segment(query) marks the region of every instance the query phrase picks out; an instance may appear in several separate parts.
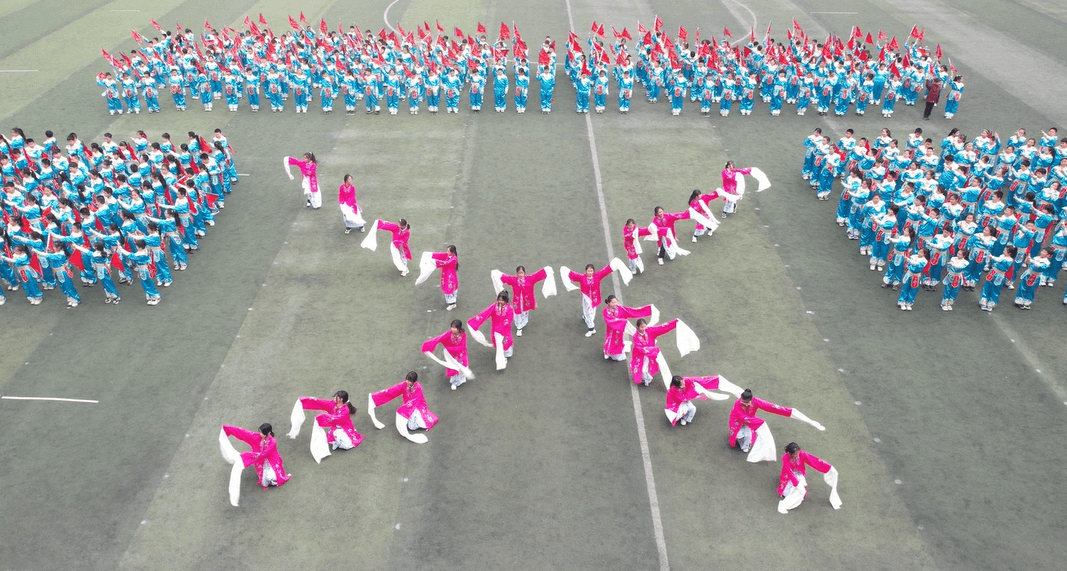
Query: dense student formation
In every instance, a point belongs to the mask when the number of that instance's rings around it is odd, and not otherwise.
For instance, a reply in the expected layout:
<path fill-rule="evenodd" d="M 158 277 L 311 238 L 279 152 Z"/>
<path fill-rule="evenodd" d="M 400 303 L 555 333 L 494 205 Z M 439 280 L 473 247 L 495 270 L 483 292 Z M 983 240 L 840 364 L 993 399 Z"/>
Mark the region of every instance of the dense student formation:
<path fill-rule="evenodd" d="M 911 310 L 918 290 L 934 291 L 943 284 L 941 308 L 951 312 L 961 288 L 974 292 L 981 282 L 979 307 L 988 312 L 998 305 L 1002 289 L 1017 290 L 1012 305 L 1021 310 L 1030 310 L 1039 286 L 1054 287 L 1067 253 L 1067 138 L 1058 139 L 1057 128 L 1051 128 L 1036 139 L 1020 128 L 1004 142 L 998 133 L 986 130 L 972 140 L 954 128 L 941 140 L 939 153 L 920 128 L 909 135 L 903 149 L 887 127 L 876 137 L 856 139 L 851 129 L 835 144 L 818 129 L 804 141 L 806 152 L 802 172 L 820 200 L 828 200 L 836 180 L 842 180 L 835 220 L 844 228 L 849 239 L 859 241 L 859 254 L 869 256 L 870 270 L 884 272 L 882 287 L 902 290 L 897 305 L 903 310 Z M 1061 300 L 1067 306 L 1067 291 Z"/>
<path fill-rule="evenodd" d="M 190 130 L 185 142 L 174 143 L 166 132 L 159 141 L 152 141 L 140 130 L 129 141 L 118 142 L 107 132 L 101 142 L 83 143 L 75 133 L 68 134 L 64 148 L 48 130 L 40 143 L 15 127 L 8 138 L 0 134 L 0 175 L 3 183 L 2 210 L 4 223 L 0 235 L 4 248 L 0 260 L 0 279 L 10 293 L 22 288 L 31 306 L 42 303 L 45 290 L 61 289 L 70 309 L 81 304 L 75 275 L 85 289 L 101 284 L 106 303 L 118 303 L 122 300 L 111 274 L 116 273 L 120 284 L 132 285 L 135 278 L 142 286 L 148 305 L 157 305 L 162 298 L 156 286 L 167 287 L 173 282 L 170 263 L 177 272 L 188 268 L 187 254 L 199 250 L 198 238 L 204 238 L 238 179 L 233 162 L 233 152 L 221 130 L 216 129 L 210 140 Z M 7 300 L 0 289 L 0 305 Z"/>
<path fill-rule="evenodd" d="M 942 49 L 923 47 L 924 30 L 913 28 L 906 41 L 854 27 L 848 37 L 810 38 L 795 20 L 784 42 L 773 40 L 770 26 L 761 40 L 753 30 L 736 42 L 729 30 L 701 39 L 699 27 L 692 38 L 684 25 L 672 37 L 657 16 L 651 30 L 638 23 L 635 34 L 612 27 L 609 41 L 605 24 L 593 22 L 584 42 L 572 30 L 558 53 L 556 41 L 547 36 L 531 51 L 517 26 L 501 24 L 494 41 L 481 23 L 469 36 L 456 26 L 450 36 L 440 23 L 419 25 L 415 30 L 359 30 L 355 25 L 331 31 L 324 20 L 311 27 L 301 14 L 298 21 L 289 16 L 290 30 L 275 34 L 261 14 L 257 22 L 247 17 L 242 32 L 228 27 L 218 30 L 207 21 L 199 38 L 189 28 L 166 31 L 153 20 L 153 38 L 131 31 L 140 48 L 115 56 L 102 51 L 112 70 L 97 75 L 110 114 L 140 113 L 143 104 L 149 113 L 160 112 L 160 92 L 169 92 L 175 109 L 185 112 L 191 100 L 211 112 L 215 101 L 224 100 L 231 113 L 245 106 L 254 112 L 266 105 L 274 112 L 284 112 L 289 105 L 298 113 L 306 113 L 317 97 L 322 113 L 331 113 L 338 97 L 349 115 L 362 106 L 368 114 L 380 114 L 383 105 L 394 116 L 404 108 L 412 116 L 423 109 L 436 115 L 443 102 L 447 113 L 458 113 L 461 107 L 476 113 L 491 103 L 495 111 L 525 113 L 533 82 L 539 85 L 536 103 L 543 114 L 552 112 L 559 62 L 576 96 L 576 113 L 603 112 L 610 106 L 627 114 L 638 85 L 649 103 L 668 102 L 672 115 L 680 115 L 687 101 L 707 117 L 715 106 L 719 114 L 727 117 L 736 103 L 740 115 L 750 115 L 758 98 L 772 115 L 781 115 L 784 106 L 802 116 L 813 106 L 819 115 L 865 114 L 871 105 L 890 118 L 899 99 L 911 107 L 922 96 L 927 100 L 926 117 L 945 91 L 945 117 L 952 117 L 957 111 L 965 84 L 950 62 L 942 63 Z"/>

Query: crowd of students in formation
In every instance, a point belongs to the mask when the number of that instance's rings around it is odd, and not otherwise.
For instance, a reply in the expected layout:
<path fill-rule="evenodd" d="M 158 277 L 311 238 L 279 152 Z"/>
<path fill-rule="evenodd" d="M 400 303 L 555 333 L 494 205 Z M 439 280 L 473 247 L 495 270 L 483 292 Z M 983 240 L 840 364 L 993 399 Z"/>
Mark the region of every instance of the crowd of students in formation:
<path fill-rule="evenodd" d="M 693 191 L 681 209 L 672 213 L 657 205 L 647 226 L 639 226 L 629 218 L 621 230 L 628 263 L 616 258 L 602 267 L 588 263 L 580 273 L 559 265 L 558 272 L 566 291 L 580 291 L 580 310 L 588 338 L 597 333 L 597 314 L 601 314 L 604 330 L 603 359 L 628 363 L 628 375 L 634 384 L 649 386 L 658 374 L 666 385 L 665 414 L 671 425 L 686 425 L 694 420 L 696 400 L 729 398 L 722 390 L 737 397 L 729 418 L 728 443 L 746 453 L 749 462 L 773 461 L 777 452 L 770 430 L 757 414 L 762 411 L 797 419 L 824 431 L 824 427 L 794 408 L 783 407 L 764 401 L 720 376 L 688 377 L 673 375 L 656 341 L 673 330 L 680 356 L 699 349 L 700 343 L 694 332 L 679 318 L 659 323 L 659 310 L 653 305 L 625 307 L 614 294 L 601 298 L 602 282 L 616 271 L 626 285 L 636 275 L 645 274 L 641 241 L 655 242 L 657 264 L 691 253 L 680 247 L 675 224 L 682 220 L 695 220 L 692 242 L 703 236 L 710 237 L 719 223 L 710 206 L 716 199 L 724 200 L 723 217 L 733 212 L 745 192 L 745 175 L 751 175 L 759 182 L 758 192 L 771 186 L 761 169 L 738 169 L 729 161 L 722 172 L 722 187 L 710 193 Z M 444 376 L 453 392 L 476 377 L 470 367 L 468 339 L 495 352 L 495 368 L 502 371 L 514 355 L 515 345 L 537 308 L 538 283 L 542 298 L 556 296 L 556 270 L 549 265 L 531 272 L 520 264 L 512 274 L 493 269 L 489 277 L 497 297 L 469 319 L 452 319 L 446 330 L 422 343 L 421 352 L 445 369 Z M 232 464 L 229 499 L 238 506 L 241 470 L 252 465 L 263 488 L 283 484 L 289 477 L 283 467 L 271 424 L 263 424 L 258 432 L 225 425 L 219 435 L 223 457 Z M 364 438 L 353 428 L 352 417 L 356 410 L 346 391 L 337 391 L 330 400 L 299 396 L 291 414 L 290 438 L 297 438 L 307 410 L 323 411 L 316 418 L 310 440 L 311 454 L 317 463 L 334 450 L 357 447 Z M 429 441 L 425 433 L 439 421 L 424 397 L 418 374 L 411 370 L 400 383 L 368 395 L 367 410 L 376 429 L 386 426 L 375 416 L 375 409 L 399 397 L 401 402 L 395 413 L 395 426 L 402 436 L 418 444 Z M 401 277 L 409 275 L 411 226 L 403 217 L 396 222 L 375 219 L 368 230 L 349 174 L 338 189 L 338 201 L 346 234 L 355 229 L 367 234 L 360 246 L 377 252 L 379 231 L 388 233 L 390 257 Z M 779 511 L 784 513 L 800 504 L 807 492 L 806 465 L 822 473 L 831 490 L 830 500 L 835 509 L 842 505 L 836 491 L 837 471 L 829 464 L 789 443 L 782 458 Z M 424 252 L 419 259 L 417 285 L 423 284 L 439 269 L 445 311 L 458 308 L 458 249 L 452 244 L 442 252 Z M 283 163 L 291 179 L 291 165 L 300 167 L 302 187 L 310 207 L 322 204 L 314 153 L 305 153 L 302 160 L 286 156 Z M 228 437 L 232 436 L 247 443 L 253 450 L 238 455 Z M 488 322 L 488 339 L 481 329 Z"/>
<path fill-rule="evenodd" d="M 941 140 L 939 151 L 920 128 L 909 134 L 902 146 L 887 127 L 876 137 L 856 139 L 851 128 L 835 144 L 818 129 L 804 141 L 806 151 L 802 172 L 820 200 L 829 200 L 835 181 L 842 181 L 835 220 L 851 240 L 859 241 L 859 254 L 869 257 L 870 270 L 883 272 L 882 287 L 901 290 L 898 307 L 911 311 L 919 288 L 932 292 L 942 284 L 941 309 L 951 311 L 961 289 L 975 291 L 981 285 L 979 307 L 988 312 L 998 305 L 1003 288 L 1016 291 L 1013 306 L 1029 311 L 1040 287 L 1053 288 L 1067 253 L 1067 138 L 1059 138 L 1054 126 L 1033 138 L 1020 128 L 1003 142 L 998 133 L 986 130 L 972 139 L 954 128 Z M 1067 291 L 1061 300 L 1067 306 Z"/>
<path fill-rule="evenodd" d="M 176 110 L 186 111 L 190 98 L 211 112 L 215 101 L 225 99 L 228 110 L 235 113 L 243 105 L 257 112 L 265 101 L 273 113 L 285 111 L 290 97 L 296 113 L 306 113 L 317 95 L 322 113 L 331 113 L 338 97 L 350 116 L 362 105 L 367 114 L 379 114 L 383 103 L 391 115 L 399 114 L 403 102 L 409 114 L 438 113 L 443 98 L 447 113 L 458 113 L 462 104 L 477 114 L 489 88 L 494 111 L 525 113 L 533 81 L 539 84 L 537 104 L 544 115 L 552 111 L 557 78 L 557 42 L 546 36 L 531 63 L 530 50 L 517 27 L 501 24 L 494 42 L 480 22 L 475 33 L 466 35 L 457 26 L 450 37 L 438 21 L 432 28 L 428 21 L 407 32 L 398 24 L 395 30 L 361 31 L 355 25 L 331 31 L 324 20 L 312 27 L 301 14 L 298 21 L 289 16 L 289 29 L 276 35 L 262 15 L 256 20 L 246 17 L 242 32 L 228 27 L 217 30 L 207 20 L 199 37 L 189 28 L 166 31 L 152 19 L 156 33 L 150 38 L 131 30 L 139 48 L 115 56 L 102 51 L 112 70 L 97 75 L 110 114 L 140 113 L 143 104 L 149 113 L 160 111 L 160 91 L 169 91 Z M 657 16 L 650 31 L 638 22 L 636 37 L 627 29 L 610 28 L 614 39 L 608 41 L 604 24 L 593 23 L 584 44 L 573 30 L 562 47 L 563 71 L 576 95 L 576 113 L 604 112 L 611 98 L 620 113 L 628 113 L 638 85 L 649 103 L 669 102 L 672 115 L 680 115 L 687 100 L 708 117 L 715 106 L 721 116 L 728 116 L 736 102 L 740 115 L 750 115 L 758 98 L 775 117 L 788 105 L 802 116 L 813 106 L 819 115 L 865 114 L 869 106 L 878 107 L 885 118 L 893 115 L 897 100 L 913 106 L 921 95 L 938 100 L 947 88 L 945 117 L 955 115 L 965 86 L 951 62 L 943 64 L 940 44 L 933 50 L 923 45 L 924 31 L 914 27 L 905 42 L 853 27 L 847 39 L 832 35 L 822 40 L 810 38 L 795 19 L 783 42 L 772 40 L 770 26 L 761 40 L 752 29 L 747 37 L 734 42 L 729 30 L 701 39 L 698 27 L 692 40 L 683 25 L 673 38 Z"/>
<path fill-rule="evenodd" d="M 0 135 L 0 178 L 3 186 L 0 199 L 3 221 L 0 236 L 4 250 L 0 256 L 0 281 L 9 293 L 22 289 L 31 305 L 41 305 L 45 292 L 59 288 L 71 309 L 82 303 L 77 283 L 86 289 L 101 285 L 106 303 L 119 304 L 121 297 L 113 277 L 117 275 L 119 285 L 140 282 L 148 305 L 157 305 L 162 298 L 158 288 L 171 286 L 174 271 L 184 271 L 188 265 L 188 255 L 196 251 L 238 180 L 233 160 L 233 152 L 221 130 L 216 129 L 210 139 L 190 131 L 185 141 L 173 141 L 166 132 L 155 142 L 140 130 L 128 141 L 117 141 L 107 132 L 100 142 L 85 143 L 74 133 L 69 133 L 63 146 L 49 130 L 39 142 L 14 127 L 8 136 Z M 0 287 L 0 306 L 7 301 Z"/>

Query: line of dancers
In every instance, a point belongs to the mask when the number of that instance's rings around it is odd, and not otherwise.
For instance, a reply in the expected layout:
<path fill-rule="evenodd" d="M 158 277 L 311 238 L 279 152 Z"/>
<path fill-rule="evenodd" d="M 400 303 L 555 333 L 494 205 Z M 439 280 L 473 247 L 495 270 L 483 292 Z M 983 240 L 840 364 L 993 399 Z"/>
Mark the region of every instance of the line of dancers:
<path fill-rule="evenodd" d="M 185 111 L 192 97 L 209 113 L 217 100 L 225 99 L 228 110 L 236 113 L 244 100 L 253 112 L 259 111 L 265 98 L 272 112 L 283 112 L 291 96 L 296 113 L 306 113 L 317 93 L 323 114 L 332 113 L 335 100 L 341 97 L 346 113 L 352 116 L 362 100 L 368 114 L 380 114 L 383 103 L 391 115 L 398 115 L 403 101 L 412 116 L 423 108 L 436 115 L 443 101 L 447 113 L 458 113 L 464 91 L 470 111 L 480 113 L 489 86 L 494 111 L 525 113 L 533 81 L 538 82 L 540 112 L 551 113 L 557 79 L 557 43 L 547 36 L 538 48 L 535 65 L 531 66 L 529 49 L 517 25 L 501 24 L 494 41 L 480 22 L 472 35 L 455 26 L 450 37 L 438 21 L 433 28 L 427 21 L 406 32 L 398 23 L 396 30 L 362 31 L 354 25 L 331 32 L 324 19 L 312 26 L 302 16 L 299 22 L 289 16 L 289 30 L 275 34 L 264 17 L 244 19 L 244 30 L 213 28 L 207 20 L 199 38 L 188 27 L 169 32 L 151 20 L 156 31 L 151 38 L 132 29 L 138 49 L 113 55 L 101 50 L 112 71 L 100 72 L 96 78 L 111 114 L 140 113 L 143 99 L 149 113 L 160 111 L 159 92 L 169 91 L 177 111 Z M 770 115 L 779 116 L 784 104 L 793 105 L 801 116 L 814 104 L 819 115 L 854 113 L 863 115 L 869 105 L 880 105 L 883 117 L 892 117 L 897 99 L 913 106 L 924 90 L 936 83 L 938 100 L 942 84 L 947 88 L 945 116 L 951 118 L 957 111 L 965 84 L 950 62 L 943 64 L 940 44 L 934 50 L 923 45 L 924 33 L 915 26 L 903 44 L 879 31 L 876 37 L 854 25 L 847 39 L 832 34 L 822 41 L 809 37 L 795 19 L 784 43 L 772 39 L 770 26 L 761 40 L 752 29 L 747 40 L 734 41 L 728 29 L 701 39 L 698 27 L 692 42 L 684 25 L 673 38 L 657 16 L 650 31 L 638 22 L 636 39 L 625 26 L 608 41 L 605 25 L 594 21 L 583 45 L 578 34 L 571 30 L 563 48 L 563 70 L 576 94 L 576 113 L 604 113 L 613 87 L 619 113 L 628 114 L 635 87 L 641 85 L 649 104 L 668 99 L 672 115 L 680 115 L 687 98 L 706 117 L 716 105 L 721 116 L 728 116 L 736 100 L 741 115 L 751 115 L 756 98 L 766 103 Z"/>
<path fill-rule="evenodd" d="M 603 356 L 607 361 L 628 362 L 628 374 L 633 383 L 648 387 L 658 374 L 666 386 L 665 413 L 671 425 L 692 423 L 696 411 L 695 400 L 728 398 L 715 390 L 727 391 L 738 399 L 730 416 L 728 443 L 746 453 L 749 462 L 774 461 L 775 445 L 769 429 L 756 414 L 761 410 L 801 420 L 823 431 L 824 427 L 797 410 L 778 406 L 759 399 L 721 377 L 682 377 L 673 374 L 656 341 L 673 331 L 680 357 L 700 349 L 699 337 L 679 318 L 660 323 L 656 306 L 627 307 L 614 294 L 602 299 L 602 282 L 616 271 L 627 286 L 636 273 L 644 273 L 639 238 L 657 242 L 657 260 L 690 254 L 678 246 L 676 223 L 681 220 L 696 220 L 692 241 L 713 231 L 720 224 L 709 208 L 712 200 L 724 199 L 724 217 L 733 211 L 746 190 L 745 175 L 751 175 L 759 182 L 758 192 L 771 185 L 759 168 L 738 168 L 730 161 L 722 171 L 723 186 L 710 193 L 692 192 L 684 210 L 672 214 L 657 206 L 648 227 L 638 227 L 632 218 L 626 222 L 623 237 L 629 263 L 616 258 L 602 267 L 588 263 L 580 273 L 559 265 L 558 272 L 566 291 L 580 291 L 580 314 L 589 338 L 597 333 L 596 315 L 601 314 L 604 326 Z M 476 377 L 471 368 L 468 339 L 494 351 L 495 370 L 504 370 L 514 354 L 515 346 L 538 306 L 537 291 L 544 300 L 556 296 L 556 269 L 549 265 L 530 272 L 521 264 L 511 274 L 492 269 L 489 277 L 497 298 L 467 320 L 451 319 L 447 330 L 421 343 L 420 352 L 445 369 L 444 376 L 453 392 Z M 258 481 L 264 488 L 283 484 L 287 480 L 270 424 L 264 424 L 259 433 L 225 425 L 219 437 L 223 455 L 232 464 L 230 492 L 232 505 L 238 505 L 241 470 L 255 465 Z M 363 440 L 350 420 L 355 411 L 346 391 L 338 391 L 331 400 L 300 396 L 293 408 L 289 437 L 297 438 L 307 410 L 321 411 L 312 428 L 309 450 L 317 463 L 334 450 L 356 448 Z M 439 418 L 428 407 L 416 372 L 412 371 L 398 384 L 368 395 L 367 411 L 377 430 L 385 427 L 374 411 L 399 396 L 402 400 L 395 413 L 395 427 L 402 437 L 422 445 Z M 836 491 L 837 474 L 833 467 L 791 443 L 782 459 L 779 512 L 797 506 L 806 495 L 805 466 L 824 472 L 832 488 L 831 504 L 841 507 Z M 458 249 L 452 244 L 442 252 L 423 252 L 415 285 L 422 285 L 439 269 L 445 311 L 458 309 Z M 376 252 L 378 231 L 388 232 L 390 256 L 401 277 L 409 275 L 411 226 L 403 217 L 397 223 L 376 219 L 360 246 Z M 309 152 L 301 159 L 286 157 L 283 164 L 300 166 L 305 193 L 319 194 L 315 156 Z M 352 177 L 347 174 L 337 194 L 347 232 L 349 225 L 348 212 L 363 213 L 356 203 Z M 237 455 L 227 437 L 234 436 L 251 446 L 253 452 Z M 481 330 L 488 323 L 488 338 Z"/>
<path fill-rule="evenodd" d="M 175 143 L 166 132 L 159 141 L 150 141 L 144 131 L 139 131 L 128 141 L 115 141 L 111 133 L 104 133 L 102 142 L 83 143 L 75 132 L 68 135 L 63 150 L 50 130 L 40 144 L 16 127 L 8 137 L 0 134 L 0 176 L 3 186 L 0 202 L 3 217 L 0 280 L 9 292 L 23 289 L 31 306 L 43 303 L 44 291 L 60 288 L 72 309 L 82 302 L 74 277 L 87 289 L 101 283 L 106 303 L 117 304 L 122 300 L 112 276 L 116 271 L 119 285 L 140 282 L 148 306 L 158 305 L 162 298 L 158 287 L 169 287 L 173 281 L 171 270 L 184 271 L 188 266 L 188 255 L 199 250 L 199 239 L 205 236 L 238 179 L 233 159 L 233 150 L 220 129 L 215 130 L 210 140 L 190 130 L 186 142 Z M 7 301 L 0 287 L 0 306 Z"/>
<path fill-rule="evenodd" d="M 961 289 L 975 292 L 981 283 L 978 305 L 983 311 L 994 311 L 1004 288 L 1017 291 L 1012 305 L 1021 310 L 1029 310 L 1040 287 L 1053 287 L 1067 257 L 1067 142 L 1053 126 L 1038 139 L 1019 129 L 1004 142 L 996 132 L 985 130 L 973 140 L 954 128 L 941 140 L 939 152 L 920 127 L 909 134 L 903 148 L 887 127 L 877 137 L 856 139 L 851 128 L 835 144 L 818 129 L 805 140 L 806 153 L 801 172 L 821 200 L 828 200 L 837 180 L 842 181 L 835 220 L 850 240 L 859 241 L 859 254 L 869 258 L 870 271 L 883 272 L 882 287 L 901 291 L 897 304 L 904 311 L 912 310 L 918 290 L 934 291 L 943 284 L 941 309 L 951 312 Z M 1067 290 L 1062 302 L 1067 307 Z"/>

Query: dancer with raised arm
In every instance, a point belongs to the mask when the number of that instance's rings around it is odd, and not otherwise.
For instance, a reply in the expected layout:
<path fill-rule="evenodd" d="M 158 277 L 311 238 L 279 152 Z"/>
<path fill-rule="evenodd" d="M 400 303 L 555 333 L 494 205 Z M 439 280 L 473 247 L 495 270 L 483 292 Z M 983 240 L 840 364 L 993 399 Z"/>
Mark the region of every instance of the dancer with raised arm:
<path fill-rule="evenodd" d="M 467 344 L 467 336 L 461 320 L 456 319 L 451 322 L 449 330 L 438 336 L 425 341 L 421 347 L 422 352 L 432 360 L 440 364 L 446 368 L 446 376 L 451 386 L 451 390 L 455 390 L 474 376 L 469 367 Z M 444 359 L 439 359 L 434 354 L 434 350 L 439 345 L 443 346 Z"/>
<path fill-rule="evenodd" d="M 506 368 L 508 358 L 512 357 L 513 352 L 512 326 L 515 319 L 514 309 L 511 305 L 509 294 L 505 291 L 501 291 L 497 296 L 496 302 L 492 304 L 484 310 L 467 321 L 468 328 L 476 341 L 486 347 L 494 348 L 496 352 L 495 361 L 497 371 Z M 478 329 L 486 320 L 490 320 L 491 326 L 491 341 L 487 341 L 482 333 Z"/>
<path fill-rule="evenodd" d="M 819 458 L 800 449 L 798 443 L 792 442 L 785 447 L 785 453 L 782 457 L 782 468 L 777 491 L 780 497 L 778 511 L 784 514 L 800 505 L 807 496 L 806 466 L 810 466 L 817 471 L 823 473 L 825 482 L 831 487 L 829 499 L 832 507 L 836 510 L 841 508 L 842 502 L 837 492 L 838 474 L 836 469 L 830 464 Z"/>
<path fill-rule="evenodd" d="M 800 420 L 813 426 L 822 432 L 826 428 L 794 408 L 783 407 L 754 397 L 751 389 L 745 389 L 734 404 L 729 417 L 729 431 L 728 442 L 731 447 L 736 447 L 748 454 L 747 462 L 771 461 L 775 460 L 775 444 L 769 428 L 757 414 L 761 410 L 775 414 Z"/>
<path fill-rule="evenodd" d="M 534 288 L 538 282 L 545 281 L 542 290 L 542 295 L 546 298 L 556 295 L 556 289 L 553 270 L 549 265 L 528 276 L 524 266 L 520 265 L 516 269 L 515 275 L 504 274 L 498 270 L 492 270 L 490 276 L 496 293 L 503 291 L 505 285 L 512 287 L 512 301 L 515 313 L 516 336 L 522 336 L 523 328 L 528 324 L 530 313 L 536 309 L 536 299 L 534 293 Z"/>
<path fill-rule="evenodd" d="M 257 482 L 265 489 L 284 485 L 292 476 L 286 472 L 279 454 L 271 423 L 263 423 L 259 428 L 258 433 L 230 425 L 223 425 L 219 435 L 220 447 L 223 458 L 233 466 L 229 482 L 229 493 L 231 505 L 238 507 L 240 492 L 240 478 L 243 468 L 253 466 L 257 475 Z M 251 446 L 251 451 L 238 453 L 229 440 L 230 435 Z"/>
<path fill-rule="evenodd" d="M 609 264 L 599 270 L 592 264 L 587 264 L 584 274 L 579 274 L 564 266 L 560 266 L 560 274 L 564 279 L 563 284 L 568 291 L 581 290 L 582 316 L 587 328 L 586 338 L 596 333 L 595 324 L 595 309 L 601 302 L 600 284 L 613 270 L 618 270 L 626 285 L 632 278 L 632 274 L 620 259 L 614 258 Z"/>
<path fill-rule="evenodd" d="M 312 397 L 298 397 L 291 414 L 292 427 L 287 436 L 293 440 L 298 436 L 305 418 L 305 410 L 323 411 L 323 414 L 316 415 L 312 432 L 310 448 L 315 462 L 320 463 L 322 458 L 331 455 L 331 450 L 347 450 L 359 446 L 364 437 L 354 428 L 351 417 L 356 411 L 356 407 L 350 402 L 347 391 L 341 390 L 335 393 L 331 399 L 320 399 Z"/>
<path fill-rule="evenodd" d="M 306 206 L 315 209 L 321 208 L 322 200 L 317 177 L 317 162 L 314 154 L 310 152 L 303 154 L 303 159 L 297 159 L 293 157 L 287 156 L 283 158 L 283 165 L 290 180 L 294 179 L 290 167 L 294 165 L 298 167 L 302 175 L 302 185 L 303 193 L 307 198 Z"/>
<path fill-rule="evenodd" d="M 698 377 L 685 377 L 674 375 L 671 380 L 666 396 L 665 413 L 672 426 L 678 423 L 684 426 L 692 422 L 696 411 L 695 400 L 728 400 L 728 395 L 710 392 L 716 390 L 726 391 L 738 397 L 741 393 L 741 388 L 718 375 Z"/>
<path fill-rule="evenodd" d="M 367 237 L 361 242 L 361 247 L 373 251 L 377 248 L 377 230 L 387 231 L 391 233 L 390 252 L 394 264 L 401 273 L 402 278 L 409 274 L 408 261 L 412 259 L 411 251 L 408 245 L 411 227 L 405 219 L 401 218 L 396 224 L 380 219 L 373 223 Z"/>
<path fill-rule="evenodd" d="M 430 430 L 440 419 L 428 408 L 416 371 L 410 371 L 402 382 L 384 390 L 368 394 L 368 412 L 376 428 L 380 430 L 386 426 L 375 417 L 374 409 L 398 397 L 402 399 L 401 405 L 397 408 L 395 425 L 399 433 L 408 440 L 420 444 L 428 442 L 428 437 L 424 434 L 410 432 L 416 430 Z"/>

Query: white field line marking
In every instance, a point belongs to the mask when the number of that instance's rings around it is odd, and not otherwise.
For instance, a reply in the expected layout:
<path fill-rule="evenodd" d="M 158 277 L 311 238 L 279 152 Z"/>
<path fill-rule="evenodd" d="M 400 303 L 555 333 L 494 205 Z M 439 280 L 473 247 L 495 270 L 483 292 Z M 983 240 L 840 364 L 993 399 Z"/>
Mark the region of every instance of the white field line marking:
<path fill-rule="evenodd" d="M 67 402 L 86 403 L 96 404 L 100 402 L 98 400 L 78 399 L 61 398 L 51 397 L 24 397 L 3 395 L 5 396 L 0 396 L 0 399 L 7 400 L 47 401 Z"/>
<path fill-rule="evenodd" d="M 0 70 L 0 73 L 5 73 L 26 72 L 37 72 L 40 70 L 32 69 L 12 69 L 8 70 Z"/>
<path fill-rule="evenodd" d="M 729 2 L 747 11 L 752 18 L 751 30 L 756 30 L 758 22 L 756 14 L 746 5 L 736 0 L 729 0 Z M 743 25 L 742 18 L 738 11 L 727 4 L 727 0 L 722 0 L 723 4 L 739 22 Z M 731 45 L 738 45 L 749 40 L 749 37 L 742 36 L 741 38 L 734 41 Z"/>
<path fill-rule="evenodd" d="M 111 12 L 139 12 L 142 10 L 136 9 L 112 9 Z"/>
<path fill-rule="evenodd" d="M 630 387 L 646 482 L 646 487 L 650 502 L 650 508 L 661 571 L 668 571 L 669 567 L 662 523 L 644 421 L 643 414 L 635 383 L 628 383 Z M 585 118 L 594 172 L 598 202 L 609 261 L 615 257 L 613 249 L 598 157 L 591 118 L 587 113 Z M 570 0 L 566 1 L 570 29 L 575 29 L 571 4 Z M 616 292 L 621 292 L 618 274 L 612 271 L 613 286 Z"/>
<path fill-rule="evenodd" d="M 810 12 L 810 14 L 825 14 L 846 15 L 857 15 L 859 12 L 854 12 L 832 11 L 817 11 L 815 12 Z"/>
<path fill-rule="evenodd" d="M 393 0 L 385 9 L 383 13 L 383 20 L 386 25 L 391 31 L 396 32 L 396 31 L 391 25 L 388 19 L 388 14 L 390 10 L 395 4 L 399 2 L 399 0 Z"/>

